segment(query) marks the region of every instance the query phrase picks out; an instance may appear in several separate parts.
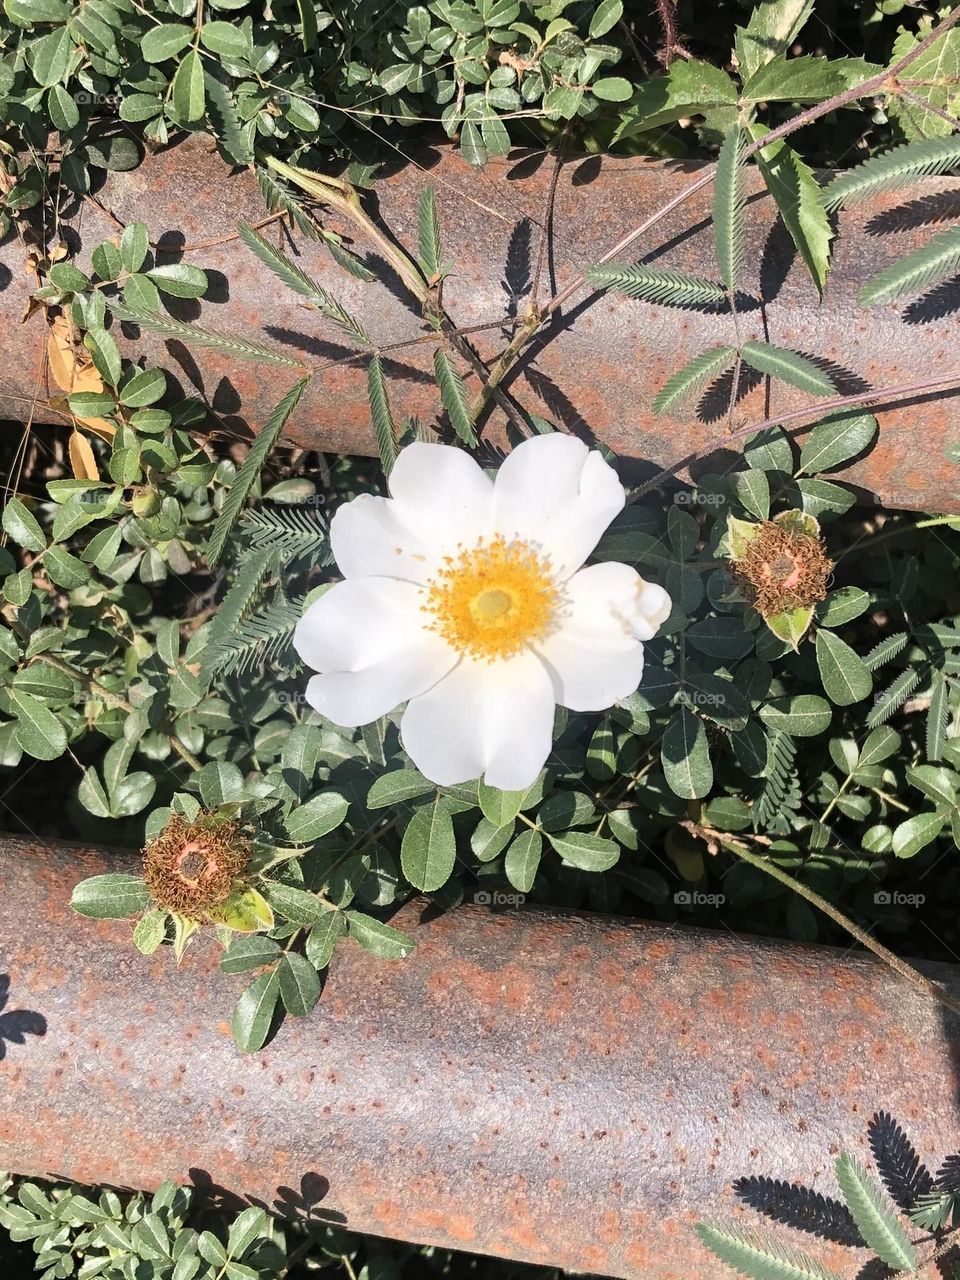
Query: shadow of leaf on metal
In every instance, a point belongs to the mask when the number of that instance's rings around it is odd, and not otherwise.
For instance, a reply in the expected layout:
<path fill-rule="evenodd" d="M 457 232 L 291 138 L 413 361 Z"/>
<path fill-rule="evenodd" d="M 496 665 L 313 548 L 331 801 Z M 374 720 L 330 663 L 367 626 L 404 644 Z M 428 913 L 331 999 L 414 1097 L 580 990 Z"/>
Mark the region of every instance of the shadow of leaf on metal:
<path fill-rule="evenodd" d="M 7 1010 L 6 1006 L 9 1000 L 10 980 L 8 975 L 0 973 L 0 1062 L 6 1058 L 8 1045 L 25 1045 L 27 1035 L 44 1036 L 47 1030 L 47 1022 L 43 1015 L 36 1011 L 17 1009 Z"/>

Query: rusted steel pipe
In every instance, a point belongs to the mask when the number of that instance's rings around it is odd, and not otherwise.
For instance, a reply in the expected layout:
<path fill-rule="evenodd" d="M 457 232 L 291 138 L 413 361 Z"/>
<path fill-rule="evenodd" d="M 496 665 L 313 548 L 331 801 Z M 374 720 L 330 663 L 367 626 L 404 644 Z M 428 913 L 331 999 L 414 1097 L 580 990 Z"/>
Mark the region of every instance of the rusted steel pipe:
<path fill-rule="evenodd" d="M 417 950 L 406 962 L 381 962 L 349 943 L 338 948 L 320 1004 L 309 1018 L 287 1022 L 264 1052 L 246 1057 L 233 1046 L 227 1019 L 238 980 L 219 975 L 214 943 L 195 945 L 178 971 L 167 953 L 143 960 L 133 952 L 128 924 L 79 920 L 68 909 L 71 886 L 84 875 L 131 867 L 126 854 L 7 838 L 0 845 L 0 975 L 9 975 L 5 1055 L 0 1054 L 0 1169 L 149 1188 L 167 1178 L 228 1191 L 289 1212 L 306 1192 L 317 1214 L 360 1231 L 640 1280 L 716 1280 L 720 1268 L 695 1239 L 690 1224 L 710 1214 L 756 1221 L 733 1197 L 730 1184 L 743 1175 L 784 1176 L 835 1196 L 832 1163 L 841 1147 L 865 1157 L 865 1123 L 877 1109 L 890 1110 L 930 1161 L 956 1150 L 960 1122 L 956 1084 L 960 1026 L 869 955 L 596 917 L 537 911 L 501 914 L 469 906 L 436 918 L 411 903 L 398 921 L 417 935 Z M 960 994 L 960 968 L 925 964 L 923 969 Z M 807 1238 L 806 1245 L 826 1262 L 840 1263 L 840 1247 Z"/>
<path fill-rule="evenodd" d="M 764 301 L 741 315 L 743 337 L 780 343 L 832 362 L 842 393 L 899 385 L 960 372 L 956 319 L 960 290 L 949 284 L 917 302 L 864 310 L 856 302 L 859 287 L 885 265 L 928 240 L 937 223 L 960 216 L 960 179 L 930 179 L 840 215 L 834 270 L 822 305 L 753 170 L 744 289 Z M 519 404 L 656 468 L 673 464 L 725 434 L 719 405 L 712 425 L 690 416 L 678 423 L 652 416 L 652 400 L 666 378 L 700 350 L 733 340 L 730 316 L 658 308 L 628 298 L 584 292 L 571 300 L 547 340 L 534 341 L 505 385 Z M 239 219 L 256 223 L 265 211 L 256 183 L 248 172 L 232 174 L 198 137 L 153 156 L 132 172 L 111 174 L 98 197 L 121 223 L 143 219 L 171 262 L 185 244 L 189 261 L 215 272 L 210 302 L 172 304 L 179 314 L 268 343 L 314 365 L 349 354 L 342 334 L 318 313 L 307 309 L 235 239 L 194 248 L 233 233 Z M 446 258 L 455 268 L 444 286 L 444 302 L 458 326 L 477 325 L 503 318 L 511 295 L 529 290 L 548 200 L 553 163 L 540 157 L 491 161 L 482 171 L 470 168 L 451 150 L 433 151 L 377 181 L 368 199 L 386 227 L 412 252 L 417 244 L 417 197 L 429 182 L 436 187 Z M 693 179 L 697 165 L 596 157 L 565 164 L 559 178 L 541 301 L 550 279 L 560 288 Z M 955 398 L 929 396 L 882 410 L 880 445 L 844 475 L 889 506 L 960 511 L 960 471 L 945 461 L 944 447 L 960 441 Z M 288 368 L 237 363 L 227 355 L 144 334 L 129 350 L 174 370 L 185 390 L 200 391 L 229 427 L 258 429 L 297 374 Z M 22 419 L 39 379 L 43 386 L 43 320 L 20 324 L 33 283 L 15 239 L 0 250 L 0 360 L 0 414 Z M 344 452 L 375 452 L 366 393 L 365 360 L 335 366 L 316 379 L 288 434 L 302 445 Z M 303 268 L 344 302 L 380 345 L 410 341 L 425 333 L 399 281 L 365 284 L 342 272 L 322 246 L 297 236 L 294 249 Z M 715 277 L 709 189 L 682 205 L 632 251 L 695 273 Z M 432 341 L 391 353 L 387 367 L 395 416 L 432 419 L 439 405 L 432 374 Z M 97 243 L 118 232 L 116 223 L 85 201 L 64 224 L 84 263 Z M 779 384 L 754 386 L 738 410 L 745 423 L 810 402 Z M 506 342 L 496 328 L 471 338 L 488 361 Z M 719 445 L 707 468 L 726 468 L 741 443 L 726 451 Z M 488 431 L 501 441 L 504 419 L 497 409 Z M 266 232 L 291 249 L 291 243 L 273 227 Z M 330 227 L 356 234 L 332 215 Z M 368 255 L 372 246 L 357 239 L 357 252 Z M 53 417 L 41 407 L 35 421 Z"/>

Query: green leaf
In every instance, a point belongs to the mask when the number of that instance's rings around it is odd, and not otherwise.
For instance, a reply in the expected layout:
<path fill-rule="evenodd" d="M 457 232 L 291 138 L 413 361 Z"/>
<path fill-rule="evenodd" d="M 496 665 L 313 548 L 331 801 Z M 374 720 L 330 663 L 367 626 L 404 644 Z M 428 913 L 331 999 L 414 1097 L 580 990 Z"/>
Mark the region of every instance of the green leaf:
<path fill-rule="evenodd" d="M 832 711 L 827 701 L 818 695 L 802 694 L 777 698 L 761 707 L 759 713 L 761 720 L 771 728 L 795 737 L 816 736 L 828 727 L 832 718 Z"/>
<path fill-rule="evenodd" d="M 623 5 L 622 0 L 601 0 L 592 13 L 588 33 L 591 39 L 598 39 L 607 34 L 620 20 L 623 14 Z"/>
<path fill-rule="evenodd" d="M 858 412 L 831 415 L 815 426 L 806 440 L 801 451 L 800 470 L 808 474 L 815 474 L 839 469 L 870 448 L 876 439 L 879 431 L 877 420 L 873 414 Z"/>
<path fill-rule="evenodd" d="M 134 944 L 141 954 L 148 955 L 153 954 L 162 943 L 166 935 L 168 916 L 164 910 L 153 910 L 146 913 L 138 922 L 134 929 L 133 936 Z"/>
<path fill-rule="evenodd" d="M 750 1280 L 839 1280 L 838 1276 L 807 1254 L 781 1243 L 774 1237 L 766 1233 L 743 1227 L 717 1223 L 698 1223 L 695 1229 L 702 1243 L 724 1262 Z"/>
<path fill-rule="evenodd" d="M 219 561 L 229 536 L 254 483 L 263 467 L 269 454 L 277 442 L 289 418 L 296 408 L 309 382 L 309 378 L 303 378 L 283 397 L 258 435 L 236 476 L 221 510 L 205 550 L 205 554 L 209 564 L 214 565 Z"/>
<path fill-rule="evenodd" d="M 18 719 L 16 739 L 21 748 L 29 755 L 38 760 L 52 760 L 63 754 L 67 746 L 66 732 L 62 724 L 46 706 L 32 695 L 22 691 L 15 686 L 10 689 L 9 697 Z"/>
<path fill-rule="evenodd" d="M 504 871 L 511 885 L 521 893 L 527 894 L 533 886 L 541 857 L 543 841 L 540 832 L 525 828 L 512 842 L 506 852 L 504 863 Z"/>
<path fill-rule="evenodd" d="M 342 910 L 327 911 L 323 917 L 313 925 L 306 937 L 305 948 L 307 956 L 314 968 L 320 970 L 328 965 L 337 942 L 346 933 L 347 923 Z"/>
<path fill-rule="evenodd" d="M 851 87 L 850 69 L 843 66 L 845 59 L 830 59 L 805 55 L 789 58 L 779 55 L 747 78 L 741 96 L 743 103 L 753 103 L 775 101 L 806 102 L 821 102 Z M 861 78 L 867 78 L 869 64 L 860 63 Z"/>
<path fill-rule="evenodd" d="M 281 955 L 280 946 L 272 939 L 260 934 L 250 934 L 236 937 L 221 955 L 220 968 L 222 972 L 231 974 L 247 971 L 274 963 Z"/>
<path fill-rule="evenodd" d="M 927 244 L 913 251 L 869 280 L 860 291 L 859 301 L 862 306 L 880 305 L 897 299 L 908 293 L 914 293 L 928 289 L 960 272 L 960 228 L 953 228 L 937 235 Z"/>
<path fill-rule="evenodd" d="M 253 54 L 252 42 L 246 31 L 241 27 L 223 20 L 204 21 L 200 31 L 200 40 L 204 47 L 232 62 L 239 61 Z"/>
<path fill-rule="evenodd" d="M 463 124 L 460 137 L 461 150 L 465 161 L 472 166 L 481 167 L 486 163 L 488 155 L 479 130 L 474 122 L 466 119 Z M 551 108 L 545 97 L 543 105 L 548 112 Z"/>
<path fill-rule="evenodd" d="M 449 416 L 451 425 L 458 436 L 469 448 L 477 447 L 478 441 L 471 417 L 464 385 L 459 373 L 444 350 L 438 347 L 434 354 L 434 367 L 436 379 L 440 390 L 441 401 Z"/>
<path fill-rule="evenodd" d="M 243 1052 L 255 1052 L 263 1046 L 269 1033 L 280 992 L 279 978 L 276 968 L 260 975 L 241 995 L 234 1008 L 232 1019 L 232 1028 L 235 1041 Z"/>
<path fill-rule="evenodd" d="M 835 1168 L 837 1180 L 851 1214 L 863 1238 L 883 1262 L 897 1270 L 912 1271 L 917 1267 L 916 1253 L 893 1207 L 888 1203 L 881 1187 L 855 1158 L 846 1152 L 837 1159 Z"/>
<path fill-rule="evenodd" d="M 666 75 L 647 78 L 637 87 L 630 103 L 620 112 L 620 122 L 612 138 L 613 143 L 665 125 L 694 114 L 707 112 L 716 113 L 725 124 L 728 116 L 731 124 L 736 120 L 738 93 L 736 84 L 726 72 L 710 63 L 692 59 L 676 59 Z M 572 113 L 576 112 L 580 95 L 571 89 L 572 99 Z"/>
<path fill-rule="evenodd" d="M 764 624 L 771 633 L 783 642 L 790 645 L 796 653 L 800 643 L 808 631 L 814 617 L 814 605 L 802 606 L 768 615 L 764 619 Z"/>
<path fill-rule="evenodd" d="M 142 223 L 130 223 L 124 229 L 121 236 L 120 247 L 121 260 L 124 271 L 134 273 L 139 271 L 146 257 L 149 246 L 148 228 Z"/>
<path fill-rule="evenodd" d="M 244 245 L 285 284 L 295 292 L 304 297 L 338 325 L 347 336 L 364 347 L 370 347 L 374 345 L 362 325 L 344 308 L 340 302 L 289 258 L 242 220 L 238 225 L 238 233 Z"/>
<path fill-rule="evenodd" d="M 935 762 L 943 758 L 944 747 L 946 742 L 950 711 L 949 702 L 949 685 L 942 672 L 936 671 L 933 677 L 930 707 L 927 714 L 925 748 L 928 761 Z"/>
<path fill-rule="evenodd" d="M 725 372 L 735 362 L 736 352 L 732 346 L 718 346 L 701 353 L 668 379 L 654 400 L 653 410 L 656 415 L 666 414 L 680 408 L 694 395 Z"/>
<path fill-rule="evenodd" d="M 367 950 L 384 959 L 403 959 L 414 949 L 415 943 L 412 938 L 364 913 L 354 910 L 349 910 L 343 913 L 346 919 L 349 936 Z"/>
<path fill-rule="evenodd" d="M 107 281 L 114 280 L 120 275 L 122 268 L 122 260 L 119 248 L 110 241 L 104 241 L 93 250 L 91 261 L 96 275 L 102 280 Z"/>
<path fill-rule="evenodd" d="M 705 728 L 699 717 L 686 707 L 681 707 L 674 715 L 668 725 L 661 742 L 661 759 L 667 783 L 675 794 L 686 799 L 702 798 L 709 794 L 713 784 L 713 772 Z"/>
<path fill-rule="evenodd" d="M 201 269 L 186 263 L 175 263 L 153 267 L 145 274 L 160 291 L 171 296 L 183 298 L 200 298 L 206 293 L 208 283 L 206 273 Z"/>
<path fill-rule="evenodd" d="M 278 881 L 269 883 L 264 887 L 273 909 L 287 920 L 299 926 L 311 925 L 321 921 L 331 908 L 321 901 L 314 893 Z"/>
<path fill-rule="evenodd" d="M 49 87 L 58 84 L 65 78 L 74 48 L 70 25 L 65 26 L 40 38 L 31 46 L 30 59 L 34 76 L 39 85 Z"/>
<path fill-rule="evenodd" d="M 763 0 L 753 6 L 747 26 L 736 29 L 735 48 L 740 74 L 748 80 L 759 68 L 780 55 L 786 53 L 813 11 L 815 0 Z"/>
<path fill-rule="evenodd" d="M 766 471 L 751 468 L 745 471 L 734 473 L 731 479 L 737 497 L 746 510 L 760 520 L 768 519 L 770 511 L 770 487 Z"/>
<path fill-rule="evenodd" d="M 244 889 L 236 891 L 222 904 L 210 912 L 212 920 L 226 928 L 242 934 L 250 934 L 275 928 L 275 919 L 272 909 L 260 892 L 251 886 Z"/>
<path fill-rule="evenodd" d="M 174 107 L 181 121 L 188 124 L 201 121 L 205 113 L 206 102 L 203 63 L 200 53 L 195 49 L 191 49 L 183 58 L 174 77 L 172 94 Z"/>
<path fill-rule="evenodd" d="M 714 187 L 713 219 L 716 257 L 720 276 L 729 294 L 737 290 L 745 238 L 743 171 L 744 132 L 738 123 L 725 137 L 718 159 Z"/>
<path fill-rule="evenodd" d="M 288 952 L 283 956 L 278 967 L 278 974 L 280 994 L 287 1012 L 294 1017 L 300 1017 L 309 1014 L 315 1006 L 320 995 L 321 985 L 316 969 L 305 957 L 293 952 Z"/>
<path fill-rule="evenodd" d="M 228 1234 L 227 1247 L 228 1255 L 232 1258 L 242 1257 L 259 1236 L 269 1234 L 269 1219 L 266 1211 L 257 1206 L 249 1206 L 240 1212 L 230 1225 Z"/>
<path fill-rule="evenodd" d="M 658 269 L 641 264 L 621 264 L 611 263 L 588 267 L 585 274 L 587 280 L 599 288 L 613 289 L 635 298 L 663 305 L 682 307 L 699 307 L 715 305 L 724 301 L 727 293 L 723 287 L 707 279 L 676 270 Z"/>
<path fill-rule="evenodd" d="M 140 41 L 140 54 L 147 63 L 157 63 L 178 56 L 192 41 L 194 34 L 193 28 L 180 24 L 168 24 L 151 27 L 147 30 Z"/>
<path fill-rule="evenodd" d="M 913 61 L 906 72 L 914 96 L 922 99 L 929 107 L 902 98 L 894 91 L 887 98 L 887 109 L 907 137 L 925 138 L 954 134 L 955 126 L 943 114 L 955 118 L 960 110 L 960 33 L 954 28 L 944 33 Z M 891 66 L 913 52 L 920 39 L 929 34 L 933 23 L 932 17 L 920 18 L 915 32 L 902 29 L 891 50 Z"/>
<path fill-rule="evenodd" d="M 309 51 L 316 47 L 318 31 L 316 13 L 316 7 L 312 0 L 297 0 L 297 5 L 301 27 L 301 42 L 304 50 Z"/>
<path fill-rule="evenodd" d="M 591 91 L 596 98 L 602 101 L 621 102 L 629 100 L 633 93 L 633 86 L 630 80 L 623 77 L 602 77 L 592 82 L 590 86 Z"/>
<path fill-rule="evenodd" d="M 67 132 L 76 127 L 80 119 L 79 110 L 74 99 L 62 85 L 55 85 L 50 90 L 47 101 L 51 120 L 55 128 L 62 133 Z"/>
<path fill-rule="evenodd" d="M 401 845 L 401 866 L 404 874 L 413 886 L 424 892 L 432 892 L 442 887 L 453 873 L 456 857 L 456 842 L 450 811 L 439 795 L 431 805 L 419 808 L 414 814 L 404 832 Z"/>
<path fill-rule="evenodd" d="M 892 839 L 892 851 L 898 858 L 910 858 L 937 838 L 947 821 L 947 814 L 936 811 L 923 811 L 908 819 L 894 828 Z"/>
<path fill-rule="evenodd" d="M 615 865 L 620 855 L 620 847 L 616 841 L 598 836 L 591 833 L 573 830 L 568 832 L 548 835 L 551 846 L 562 857 L 565 862 L 584 871 L 603 872 Z"/>
<path fill-rule="evenodd" d="M 79 914 L 96 919 L 123 919 L 145 910 L 151 900 L 142 877 L 123 873 L 108 873 L 84 879 L 74 888 L 71 898 L 71 908 Z"/>
<path fill-rule="evenodd" d="M 367 372 L 368 396 L 381 465 L 387 476 L 397 458 L 397 430 L 390 407 L 381 361 L 379 355 L 374 355 L 369 363 Z"/>
<path fill-rule="evenodd" d="M 776 204 L 782 220 L 805 264 L 818 291 L 821 296 L 828 274 L 833 227 L 821 200 L 821 190 L 813 172 L 784 141 L 758 151 L 756 159 L 765 183 Z M 754 125 L 752 136 L 759 139 L 766 130 Z"/>
<path fill-rule="evenodd" d="M 366 801 L 367 807 L 371 809 L 396 806 L 407 800 L 416 798 L 433 790 L 435 785 L 414 769 L 399 769 L 385 774 L 378 778 L 370 788 Z"/>
<path fill-rule="evenodd" d="M 948 137 L 911 142 L 873 157 L 834 178 L 826 187 L 823 194 L 825 206 L 831 208 L 864 200 L 880 192 L 913 184 L 918 178 L 936 176 L 955 168 L 960 162 L 960 135 L 954 134 Z"/>
<path fill-rule="evenodd" d="M 120 402 L 125 406 L 131 408 L 143 407 L 153 404 L 162 397 L 166 389 L 166 377 L 161 369 L 146 369 L 136 373 L 120 391 Z"/>
<path fill-rule="evenodd" d="M 302 844 L 312 843 L 337 828 L 345 819 L 349 807 L 346 798 L 333 791 L 322 791 L 304 804 L 292 810 L 285 819 L 284 826 L 285 832 L 295 843 Z"/>
<path fill-rule="evenodd" d="M 503 791 L 481 782 L 478 789 L 479 804 L 484 815 L 496 828 L 511 824 L 521 810 L 526 791 Z"/>
<path fill-rule="evenodd" d="M 816 640 L 816 656 L 824 690 L 832 702 L 839 706 L 851 705 L 868 696 L 872 690 L 873 684 L 871 675 L 860 656 L 847 644 L 830 630 L 819 630 Z"/>
<path fill-rule="evenodd" d="M 428 280 L 438 277 L 442 270 L 442 247 L 435 198 L 435 190 L 433 186 L 426 186 L 421 193 L 418 208 L 419 248 L 419 264 Z"/>
<path fill-rule="evenodd" d="M 294 367 L 300 365 L 299 361 L 238 336 L 179 321 L 169 315 L 111 303 L 110 308 L 117 319 L 130 322 L 148 330 L 159 333 L 166 337 L 180 338 L 187 346 L 191 343 L 220 350 L 238 359 L 248 359 Z"/>
<path fill-rule="evenodd" d="M 740 348 L 743 359 L 762 374 L 778 378 L 811 394 L 828 396 L 835 391 L 833 381 L 812 361 L 796 352 L 765 342 L 748 341 Z"/>
<path fill-rule="evenodd" d="M 822 603 L 817 606 L 817 621 L 821 627 L 838 627 L 846 624 L 864 613 L 871 606 L 871 595 L 861 588 L 852 586 L 833 589 Z"/>
<path fill-rule="evenodd" d="M 36 553 L 42 552 L 46 547 L 47 541 L 40 525 L 29 509 L 19 497 L 14 496 L 9 499 L 4 507 L 2 519 L 2 528 L 17 544 L 29 551 Z"/>
<path fill-rule="evenodd" d="M 203 802 L 208 809 L 214 809 L 221 805 L 240 802 L 243 798 L 244 784 L 243 775 L 237 766 L 228 761 L 215 760 L 205 764 L 196 776 Z"/>

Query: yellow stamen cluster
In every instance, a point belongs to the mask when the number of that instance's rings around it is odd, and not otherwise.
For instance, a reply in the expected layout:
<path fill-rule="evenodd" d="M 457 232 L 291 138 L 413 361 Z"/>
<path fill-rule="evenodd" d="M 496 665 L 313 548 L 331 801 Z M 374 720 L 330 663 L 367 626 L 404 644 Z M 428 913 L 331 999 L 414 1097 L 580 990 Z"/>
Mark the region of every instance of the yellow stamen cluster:
<path fill-rule="evenodd" d="M 548 559 L 539 555 L 527 542 L 518 539 L 509 541 L 499 534 L 488 541 L 483 539 L 473 548 L 460 550 L 457 555 L 444 557 L 442 569 L 425 590 L 424 610 L 434 616 L 429 628 L 444 638 L 452 647 L 465 656 L 491 661 L 511 657 L 532 641 L 543 638 L 550 631 L 561 596 Z"/>

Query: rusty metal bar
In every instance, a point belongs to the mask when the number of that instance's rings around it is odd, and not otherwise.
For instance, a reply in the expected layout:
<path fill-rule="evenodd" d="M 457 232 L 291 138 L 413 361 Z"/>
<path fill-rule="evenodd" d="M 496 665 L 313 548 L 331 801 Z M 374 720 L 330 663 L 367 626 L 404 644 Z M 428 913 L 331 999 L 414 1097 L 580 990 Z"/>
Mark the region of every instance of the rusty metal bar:
<path fill-rule="evenodd" d="M 948 284 L 920 301 L 863 311 L 855 299 L 862 284 L 885 265 L 929 238 L 937 223 L 960 216 L 960 179 L 932 179 L 840 215 L 835 267 L 822 305 L 753 172 L 744 288 L 764 303 L 742 311 L 743 336 L 778 342 L 832 362 L 842 393 L 939 378 L 960 367 L 956 338 L 960 289 Z M 621 297 L 582 293 L 526 352 L 505 387 L 517 402 L 654 469 L 673 464 L 725 434 L 719 404 L 712 425 L 691 417 L 677 422 L 652 417 L 651 401 L 667 377 L 701 349 L 731 341 L 731 317 L 656 307 Z M 137 170 L 110 175 L 98 198 L 122 223 L 144 219 L 172 262 L 186 244 L 190 261 L 215 273 L 209 302 L 172 304 L 182 317 L 241 332 L 317 364 L 347 356 L 350 349 L 335 326 L 299 303 L 236 239 L 190 248 L 232 234 L 239 219 L 257 222 L 265 208 L 251 174 L 230 174 L 200 136 L 151 157 Z M 435 184 L 447 257 L 456 268 L 444 287 L 444 301 L 457 324 L 467 327 L 504 318 L 511 295 L 530 288 L 553 167 L 542 157 L 492 161 L 482 170 L 471 169 L 452 150 L 434 151 L 380 179 L 368 199 L 388 229 L 412 251 L 416 244 L 416 201 L 425 184 Z M 695 164 L 595 157 L 565 164 L 559 179 L 541 301 L 550 282 L 558 288 L 692 180 Z M 888 506 L 960 511 L 960 472 L 944 458 L 945 447 L 960 441 L 954 398 L 930 395 L 881 411 L 881 440 L 872 454 L 844 474 Z M 283 367 L 236 364 L 229 356 L 145 334 L 127 349 L 172 369 L 186 392 L 201 392 L 230 429 L 258 428 L 296 375 Z M 43 372 L 43 321 L 39 315 L 20 327 L 33 283 L 18 243 L 11 238 L 0 251 L 0 411 L 21 420 Z M 345 452 L 375 452 L 366 395 L 365 360 L 337 364 L 316 379 L 290 428 L 290 438 L 306 446 Z M 322 246 L 299 237 L 294 247 L 304 268 L 343 301 L 381 345 L 411 341 L 425 332 L 397 280 L 366 285 L 342 272 Z M 639 251 L 662 263 L 713 276 L 710 193 L 706 190 L 665 219 Z M 387 367 L 396 417 L 433 418 L 439 403 L 431 375 L 433 343 L 392 352 Z M 95 244 L 117 231 L 117 224 L 87 202 L 64 224 L 84 263 Z M 744 423 L 810 403 L 800 392 L 758 384 L 739 406 Z M 496 328 L 472 338 L 487 361 L 505 344 Z M 706 468 L 727 467 L 741 439 L 728 451 L 719 446 Z M 491 438 L 501 441 L 504 419 L 498 409 L 489 426 Z M 265 233 L 290 250 L 292 244 L 276 226 Z M 56 420 L 42 405 L 35 420 Z"/>
<path fill-rule="evenodd" d="M 233 1045 L 227 1020 L 238 981 L 218 974 L 215 944 L 198 944 L 178 971 L 167 952 L 144 960 L 133 951 L 128 924 L 79 920 L 68 908 L 71 886 L 84 875 L 133 867 L 128 854 L 7 838 L 0 843 L 0 973 L 10 980 L 0 1028 L 0 1169 L 149 1188 L 167 1178 L 248 1197 L 288 1213 L 312 1199 L 313 1214 L 364 1232 L 639 1280 L 716 1280 L 720 1265 L 702 1249 L 690 1225 L 707 1215 L 757 1220 L 731 1193 L 731 1183 L 745 1175 L 779 1176 L 836 1196 L 831 1166 L 840 1148 L 867 1158 L 865 1129 L 872 1112 L 885 1108 L 907 1129 L 924 1157 L 934 1162 L 956 1149 L 960 1124 L 957 1083 L 960 1025 L 869 955 L 598 917 L 535 911 L 501 914 L 469 906 L 438 918 L 411 903 L 399 922 L 417 935 L 417 950 L 406 962 L 381 962 L 348 942 L 338 948 L 320 1004 L 310 1018 L 287 1022 L 264 1052 L 245 1057 Z M 851 1259 L 839 1246 L 808 1238 L 801 1242 L 830 1265 Z M 960 968 L 930 964 L 921 967 L 960 994 Z"/>

